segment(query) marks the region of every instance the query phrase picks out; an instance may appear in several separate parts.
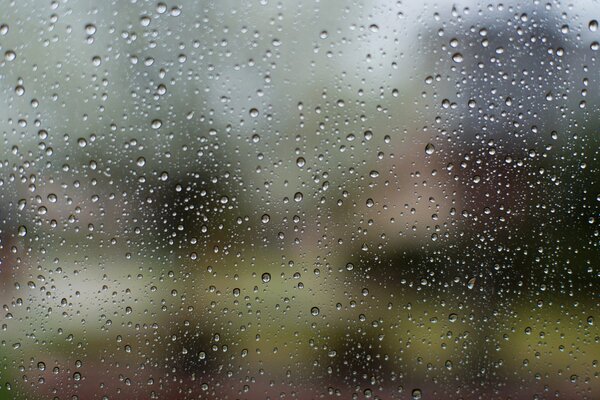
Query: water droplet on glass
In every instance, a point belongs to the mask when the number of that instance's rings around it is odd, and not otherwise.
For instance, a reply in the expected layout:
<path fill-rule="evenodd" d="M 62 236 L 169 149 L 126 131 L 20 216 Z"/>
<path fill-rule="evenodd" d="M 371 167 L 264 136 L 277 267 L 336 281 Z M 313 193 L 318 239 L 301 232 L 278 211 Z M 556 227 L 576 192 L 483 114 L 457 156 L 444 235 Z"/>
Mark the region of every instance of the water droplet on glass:
<path fill-rule="evenodd" d="M 469 289 L 473 289 L 476 283 L 476 278 L 474 277 L 470 279 L 469 280 L 467 283 L 467 288 Z"/>
<path fill-rule="evenodd" d="M 432 143 L 428 143 L 425 148 L 425 153 L 428 155 L 432 155 L 435 151 L 435 147 Z"/>
<path fill-rule="evenodd" d="M 85 30 L 86 34 L 90 35 L 94 35 L 96 32 L 96 26 L 93 24 L 88 24 L 85 26 Z"/>
<path fill-rule="evenodd" d="M 412 400 L 420 400 L 422 397 L 422 391 L 419 389 L 413 389 L 411 394 L 412 396 Z"/>
<path fill-rule="evenodd" d="M 4 55 L 6 61 L 11 61 L 15 60 L 16 56 L 16 54 L 15 52 L 11 50 L 7 50 Z"/>

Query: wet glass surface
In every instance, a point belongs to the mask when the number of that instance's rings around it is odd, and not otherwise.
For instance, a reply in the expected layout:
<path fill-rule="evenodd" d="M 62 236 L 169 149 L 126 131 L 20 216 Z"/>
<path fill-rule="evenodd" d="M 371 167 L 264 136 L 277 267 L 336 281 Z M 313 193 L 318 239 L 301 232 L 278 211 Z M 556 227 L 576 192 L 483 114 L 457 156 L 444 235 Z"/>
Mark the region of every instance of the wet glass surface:
<path fill-rule="evenodd" d="M 320 1 L 118 2 L 1 0 L 0 31 L 0 399 L 555 399 L 600 399 L 599 260 L 600 177 L 599 12 L 595 1 L 462 1 Z"/>

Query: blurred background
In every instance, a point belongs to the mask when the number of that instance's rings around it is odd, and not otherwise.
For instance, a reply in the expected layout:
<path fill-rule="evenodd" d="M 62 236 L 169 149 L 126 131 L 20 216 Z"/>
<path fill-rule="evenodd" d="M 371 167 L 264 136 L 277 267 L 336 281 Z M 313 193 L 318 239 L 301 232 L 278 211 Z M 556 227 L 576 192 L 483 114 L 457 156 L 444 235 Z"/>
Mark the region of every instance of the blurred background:
<path fill-rule="evenodd" d="M 148 1 L 0 0 L 0 339 L 0 399 L 555 399 L 600 399 L 599 265 L 600 157 L 600 39 L 598 3 L 594 1 L 317 1 Z"/>

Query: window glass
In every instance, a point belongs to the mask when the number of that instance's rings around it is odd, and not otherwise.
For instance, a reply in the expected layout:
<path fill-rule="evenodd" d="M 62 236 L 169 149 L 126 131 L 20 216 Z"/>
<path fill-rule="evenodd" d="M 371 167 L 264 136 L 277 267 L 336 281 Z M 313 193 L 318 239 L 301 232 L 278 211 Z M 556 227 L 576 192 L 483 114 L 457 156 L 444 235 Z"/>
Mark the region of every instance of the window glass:
<path fill-rule="evenodd" d="M 0 23 L 0 399 L 552 399 L 600 399 L 599 261 L 600 161 L 600 34 L 596 1 L 423 1 L 355 0 L 145 1 L 1 0 Z"/>

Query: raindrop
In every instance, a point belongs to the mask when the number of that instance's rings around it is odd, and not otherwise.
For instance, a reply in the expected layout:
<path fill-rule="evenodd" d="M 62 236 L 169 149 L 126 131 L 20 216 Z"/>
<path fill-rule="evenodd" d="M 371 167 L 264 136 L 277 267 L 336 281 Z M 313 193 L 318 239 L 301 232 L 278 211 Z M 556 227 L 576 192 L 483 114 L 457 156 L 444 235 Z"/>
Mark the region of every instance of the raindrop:
<path fill-rule="evenodd" d="M 90 23 L 85 26 L 85 30 L 86 34 L 90 35 L 94 35 L 96 33 L 96 29 L 97 30 L 95 25 Z"/>
<path fill-rule="evenodd" d="M 462 63 L 463 61 L 463 56 L 462 54 L 457 52 L 453 54 L 452 59 L 455 63 Z"/>
<path fill-rule="evenodd" d="M 432 155 L 435 151 L 435 147 L 432 143 L 428 143 L 425 148 L 425 153 L 428 155 Z"/>
<path fill-rule="evenodd" d="M 412 400 L 420 400 L 422 397 L 422 391 L 419 389 L 413 389 L 411 394 L 412 396 Z"/>
<path fill-rule="evenodd" d="M 16 53 L 12 50 L 7 50 L 4 55 L 6 61 L 11 61 L 15 60 L 16 56 Z"/>
<path fill-rule="evenodd" d="M 467 288 L 469 289 L 473 289 L 476 283 L 476 278 L 474 277 L 470 279 L 469 280 L 467 283 Z"/>

